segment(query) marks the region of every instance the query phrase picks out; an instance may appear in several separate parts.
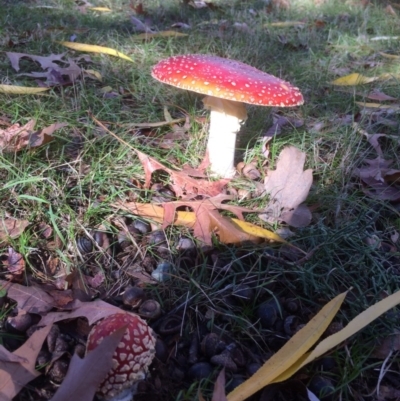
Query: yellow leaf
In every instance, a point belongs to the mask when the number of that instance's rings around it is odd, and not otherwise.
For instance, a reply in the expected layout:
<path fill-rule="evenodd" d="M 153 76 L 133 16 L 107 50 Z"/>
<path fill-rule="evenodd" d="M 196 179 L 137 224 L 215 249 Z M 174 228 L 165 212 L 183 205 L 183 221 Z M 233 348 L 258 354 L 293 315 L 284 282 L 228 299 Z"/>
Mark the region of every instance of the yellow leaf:
<path fill-rule="evenodd" d="M 386 58 L 391 59 L 397 60 L 400 59 L 400 55 L 395 55 L 382 52 L 379 52 L 380 55 Z"/>
<path fill-rule="evenodd" d="M 227 401 L 242 401 L 249 397 L 267 385 L 273 382 L 301 358 L 316 343 L 328 326 L 336 314 L 340 307 L 346 296 L 347 292 L 344 292 L 336 297 L 323 307 L 319 313 L 304 327 L 299 331 L 251 377 L 227 395 Z"/>
<path fill-rule="evenodd" d="M 65 42 L 60 42 L 60 44 L 74 50 L 81 51 L 97 53 L 112 55 L 131 62 L 135 62 L 133 60 L 124 54 L 114 49 L 106 47 L 100 46 L 81 43 L 70 42 L 64 41 Z"/>
<path fill-rule="evenodd" d="M 364 84 L 372 82 L 381 79 L 378 77 L 367 77 L 357 73 L 353 73 L 346 76 L 341 77 L 337 79 L 332 82 L 333 85 L 344 86 L 352 86 Z"/>
<path fill-rule="evenodd" d="M 277 234 L 273 232 L 260 227 L 251 223 L 234 218 L 230 219 L 245 232 L 248 234 L 261 238 L 279 242 L 286 243 L 286 241 L 281 237 Z"/>
<path fill-rule="evenodd" d="M 360 102 L 356 101 L 355 103 L 359 105 L 360 106 L 368 108 L 390 109 L 394 110 L 398 110 L 400 109 L 400 105 L 392 104 L 385 104 L 370 102 Z"/>
<path fill-rule="evenodd" d="M 91 78 L 93 78 L 99 80 L 101 83 L 102 79 L 102 75 L 97 71 L 92 69 L 87 69 L 89 70 L 84 70 L 84 74 L 85 73 Z"/>
<path fill-rule="evenodd" d="M 112 91 L 114 89 L 110 86 L 104 86 L 106 87 L 102 87 L 100 90 L 100 92 L 106 94 L 104 93 L 108 93 Z"/>
<path fill-rule="evenodd" d="M 361 313 L 348 323 L 348 325 L 338 332 L 321 341 L 312 352 L 305 354 L 301 361 L 300 360 L 288 370 L 274 380 L 274 382 L 279 382 L 285 380 L 293 375 L 299 369 L 324 354 L 331 349 L 332 349 L 365 327 L 381 315 L 400 303 L 400 291 L 397 292 L 378 302 Z"/>
<path fill-rule="evenodd" d="M 155 128 L 164 126 L 169 125 L 180 123 L 185 121 L 185 118 L 180 118 L 178 119 L 174 119 L 170 121 L 153 122 L 143 123 L 130 123 L 127 125 L 131 127 L 146 128 Z"/>
<path fill-rule="evenodd" d="M 122 204 L 116 204 L 115 206 L 126 209 L 135 214 L 151 219 L 155 222 L 159 223 L 163 223 L 164 217 L 164 210 L 162 206 L 151 204 L 145 204 L 135 203 L 133 208 L 132 207 L 127 208 Z M 281 237 L 279 235 L 250 223 L 234 218 L 229 218 L 227 219 L 237 226 L 245 233 L 256 237 L 279 242 L 286 243 L 286 241 Z M 196 215 L 194 212 L 178 211 L 175 214 L 174 225 L 179 225 L 191 228 L 195 225 L 196 219 Z"/>
<path fill-rule="evenodd" d="M 23 94 L 21 95 L 28 94 L 34 94 L 42 92 L 50 90 L 48 89 L 50 88 L 30 87 L 26 87 L 10 85 L 0 85 L 0 93 L 11 94 Z"/>
<path fill-rule="evenodd" d="M 132 37 L 133 40 L 147 40 L 155 38 L 164 37 L 185 37 L 189 35 L 187 34 L 170 30 L 166 31 L 162 31 L 154 33 L 143 33 Z"/>
<path fill-rule="evenodd" d="M 273 22 L 264 24 L 264 27 L 285 27 L 300 26 L 304 26 L 305 24 L 305 22 L 297 21 L 279 21 L 277 22 Z"/>
<path fill-rule="evenodd" d="M 111 12 L 112 10 L 107 7 L 89 7 L 87 8 L 93 11 L 104 12 Z"/>

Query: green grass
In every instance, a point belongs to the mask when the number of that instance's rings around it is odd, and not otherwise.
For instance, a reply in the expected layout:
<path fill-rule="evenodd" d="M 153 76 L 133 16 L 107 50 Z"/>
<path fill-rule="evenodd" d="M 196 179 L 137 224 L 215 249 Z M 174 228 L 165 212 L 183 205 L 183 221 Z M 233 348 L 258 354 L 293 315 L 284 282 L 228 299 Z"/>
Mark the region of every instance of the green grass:
<path fill-rule="evenodd" d="M 207 126 L 194 118 L 208 116 L 202 107 L 201 96 L 155 82 L 150 74 L 151 67 L 161 59 L 178 54 L 207 53 L 240 60 L 291 82 L 300 88 L 306 100 L 303 107 L 278 111 L 284 115 L 304 119 L 304 125 L 297 128 L 287 126 L 270 144 L 270 166 L 274 166 L 281 149 L 290 143 L 307 153 L 306 167 L 314 169 L 314 183 L 307 201 L 315 209 L 310 227 L 295 230 L 290 242 L 305 251 L 316 250 L 310 260 L 299 266 L 295 263 L 283 265 L 265 256 L 267 251 L 288 261 L 285 247 L 270 250 L 267 246 L 234 249 L 216 243 L 214 251 L 188 261 L 174 248 L 181 229 L 169 228 L 166 236 L 171 239 L 169 259 L 175 266 L 174 279 L 148 290 L 166 312 L 181 304 L 187 313 L 186 337 L 204 325 L 235 337 L 262 355 L 275 350 L 274 335 L 260 326 L 256 315 L 257 305 L 272 297 L 298 299 L 305 311 L 302 316 L 304 324 L 324 304 L 339 293 L 353 287 L 338 318 L 343 324 L 383 296 L 400 289 L 397 270 L 398 244 L 391 243 L 390 234 L 400 230 L 398 206 L 368 198 L 352 174 L 365 158 L 375 158 L 376 152 L 352 125 L 341 122 L 345 116 L 355 116 L 357 122 L 371 133 L 398 135 L 398 127 L 375 125 L 354 101 L 365 99 L 338 90 L 329 83 L 339 76 L 355 71 L 368 76 L 384 73 L 399 74 L 398 63 L 382 58 L 378 52 L 400 54 L 400 42 L 393 40 L 370 41 L 371 37 L 400 35 L 398 18 L 385 13 L 383 5 L 377 1 L 364 8 L 355 1 L 326 1 L 317 7 L 312 0 L 293 0 L 291 10 L 275 9 L 265 12 L 267 6 L 261 1 L 216 1 L 218 8 L 197 10 L 176 0 L 144 1 L 145 10 L 158 30 L 168 30 L 173 23 L 184 22 L 191 25 L 187 38 L 166 38 L 143 42 L 134 40 L 134 29 L 128 18 L 132 12 L 127 3 L 119 0 L 92 3 L 113 8 L 112 13 L 77 12 L 73 1 L 51 1 L 44 3 L 55 8 L 35 8 L 36 3 L 20 1 L 10 2 L 0 16 L 0 46 L 3 50 L 40 55 L 57 54 L 68 50 L 57 43 L 77 34 L 76 41 L 115 48 L 133 59 L 133 64 L 107 55 L 90 54 L 91 61 L 81 64 L 102 74 L 103 80 L 79 79 L 73 86 L 57 87 L 42 95 L 11 96 L 0 94 L 0 115 L 22 125 L 34 118 L 40 129 L 56 122 L 66 122 L 68 126 L 57 132 L 55 141 L 41 148 L 0 154 L 0 198 L 2 214 L 30 221 L 29 229 L 9 244 L 26 258 L 29 272 L 40 281 L 54 281 L 53 277 L 42 272 L 41 257 L 51 255 L 68 271 L 73 271 L 80 257 L 75 246 L 78 237 L 103 225 L 111 235 L 118 231 L 113 223 L 116 211 L 109 205 L 118 200 L 134 199 L 148 203 L 152 195 L 137 184 L 143 179 L 143 170 L 133 151 L 98 128 L 91 118 L 89 112 L 125 141 L 164 163 L 179 167 L 186 163 L 196 168 L 205 151 Z M 335 399 L 351 400 L 374 389 L 381 361 L 368 359 L 376 337 L 392 333 L 399 326 L 395 320 L 383 317 L 332 354 L 340 368 L 331 374 L 336 387 Z M 147 145 L 139 131 L 132 128 L 132 123 L 164 121 L 164 105 L 174 118 L 182 117 L 182 108 L 190 118 L 189 137 L 166 149 Z M 248 119 L 239 138 L 238 161 L 256 159 L 262 164 L 260 137 L 272 124 L 271 109 L 248 105 Z M 17 75 L 3 52 L 0 56 L 1 84 L 36 86 L 32 79 Z M 356 88 L 366 94 L 368 87 L 399 98 L 399 81 L 394 79 Z M 249 303 L 231 302 L 231 289 L 243 283 L 254 288 L 255 296 Z M 112 273 L 122 265 L 118 256 L 110 255 L 103 266 L 107 277 L 106 292 L 118 286 Z M 393 159 L 393 168 L 400 168 L 397 142 L 388 140 L 383 145 L 386 159 Z M 170 399 L 185 400 L 195 396 L 197 385 L 169 395 Z M 268 22 L 305 21 L 305 27 L 271 28 Z M 53 230 L 52 238 L 46 240 L 37 232 L 40 223 L 47 223 Z M 143 247 L 142 251 L 159 262 L 167 258 L 152 247 Z M 38 71 L 40 67 L 23 58 L 20 73 Z M 241 202 L 250 207 L 262 207 L 266 201 L 264 196 Z M 251 188 L 254 184 L 241 178 L 231 183 L 234 188 Z M 117 97 L 103 96 L 101 88 L 110 86 Z M 235 22 L 247 24 L 249 31 L 243 32 L 232 27 Z M 168 126 L 153 131 L 159 139 L 168 132 Z M 388 252 L 377 244 L 393 245 L 395 251 Z M 68 51 L 67 57 L 79 57 L 80 53 Z M 392 368 L 399 365 L 398 357 L 394 355 Z M 213 254 L 221 262 L 214 266 Z M 399 116 L 387 115 L 396 122 Z M 128 281 L 122 272 L 121 283 Z M 263 224 L 252 216 L 254 223 Z"/>

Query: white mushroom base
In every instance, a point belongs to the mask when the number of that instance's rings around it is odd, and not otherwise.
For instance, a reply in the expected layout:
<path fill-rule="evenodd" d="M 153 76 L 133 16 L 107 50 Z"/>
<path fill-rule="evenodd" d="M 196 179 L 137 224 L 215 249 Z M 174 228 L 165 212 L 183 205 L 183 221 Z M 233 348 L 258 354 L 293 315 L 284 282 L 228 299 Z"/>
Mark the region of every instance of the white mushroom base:
<path fill-rule="evenodd" d="M 212 175 L 225 178 L 232 178 L 235 174 L 234 160 L 236 140 L 236 136 L 240 129 L 243 121 L 246 119 L 247 115 L 246 109 L 243 103 L 208 96 L 203 99 L 205 107 L 211 109 L 210 118 L 209 138 L 207 148 L 211 171 Z"/>

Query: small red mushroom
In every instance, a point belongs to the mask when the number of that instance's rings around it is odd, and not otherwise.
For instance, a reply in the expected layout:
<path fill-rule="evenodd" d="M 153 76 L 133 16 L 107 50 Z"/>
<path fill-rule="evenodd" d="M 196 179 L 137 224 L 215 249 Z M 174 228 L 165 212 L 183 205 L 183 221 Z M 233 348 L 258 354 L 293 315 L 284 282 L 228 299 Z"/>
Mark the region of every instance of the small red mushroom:
<path fill-rule="evenodd" d="M 203 94 L 208 95 L 203 101 L 206 107 L 211 110 L 209 136 L 207 148 L 211 171 L 216 175 L 231 179 L 235 173 L 234 164 L 234 153 L 237 133 L 240 129 L 242 123 L 247 117 L 246 109 L 243 103 L 265 106 L 288 107 L 301 105 L 304 101 L 299 89 L 287 82 L 241 62 L 210 55 L 192 54 L 171 57 L 161 61 L 152 68 L 152 75 L 155 79 L 173 86 Z"/>
<path fill-rule="evenodd" d="M 100 386 L 97 393 L 102 399 L 106 400 L 121 401 L 130 400 L 136 389 L 136 384 L 145 378 L 148 368 L 152 361 L 155 354 L 155 345 L 156 341 L 151 329 L 143 319 L 136 315 L 127 313 L 119 313 L 106 317 L 94 326 L 89 334 L 86 353 L 88 353 L 99 345 L 103 339 L 116 331 L 120 328 L 126 326 L 126 330 L 113 355 L 113 366 Z"/>

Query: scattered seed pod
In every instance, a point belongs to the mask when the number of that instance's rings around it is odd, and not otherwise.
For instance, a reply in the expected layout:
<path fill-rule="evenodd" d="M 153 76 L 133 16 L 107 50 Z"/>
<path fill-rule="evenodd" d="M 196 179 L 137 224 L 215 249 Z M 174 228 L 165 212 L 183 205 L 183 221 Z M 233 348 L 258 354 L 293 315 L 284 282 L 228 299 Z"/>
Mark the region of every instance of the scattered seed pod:
<path fill-rule="evenodd" d="M 326 372 L 330 372 L 334 369 L 337 368 L 337 363 L 335 359 L 335 358 L 328 356 L 324 357 L 323 357 L 315 362 L 315 365 L 319 366 L 320 368 L 321 369 Z"/>
<path fill-rule="evenodd" d="M 46 341 L 48 350 L 52 353 L 55 351 L 57 338 L 58 338 L 60 334 L 60 330 L 58 325 L 53 325 L 50 330 L 48 335 L 47 336 Z"/>
<path fill-rule="evenodd" d="M 124 232 L 120 231 L 117 236 L 118 243 L 120 246 L 123 251 L 131 245 L 131 241 L 128 235 Z"/>
<path fill-rule="evenodd" d="M 298 324 L 299 324 L 299 318 L 296 316 L 291 315 L 287 317 L 286 317 L 284 321 L 284 331 L 287 335 L 291 336 L 296 333 Z"/>
<path fill-rule="evenodd" d="M 85 237 L 78 237 L 76 241 L 76 244 L 79 251 L 83 254 L 87 254 L 92 252 L 93 250 L 93 246 L 92 242 L 89 238 Z"/>
<path fill-rule="evenodd" d="M 173 315 L 174 316 L 169 316 L 164 320 L 163 320 L 158 329 L 158 332 L 163 335 L 167 335 L 174 334 L 180 331 L 182 326 L 182 317 Z"/>
<path fill-rule="evenodd" d="M 160 304 L 156 301 L 151 299 L 144 301 L 140 306 L 138 311 L 140 316 L 146 319 L 156 319 L 161 316 L 161 308 Z"/>
<path fill-rule="evenodd" d="M 192 336 L 191 338 L 190 345 L 188 353 L 188 362 L 191 364 L 193 364 L 197 362 L 198 361 L 199 351 L 199 339 L 196 331 Z"/>
<path fill-rule="evenodd" d="M 343 329 L 343 324 L 340 322 L 332 322 L 325 331 L 324 336 L 329 336 L 334 334 L 338 332 Z"/>
<path fill-rule="evenodd" d="M 172 364 L 171 369 L 171 374 L 170 372 L 171 377 L 173 377 L 175 381 L 180 382 L 184 380 L 185 374 L 186 372 L 183 367 L 179 366 L 176 364 Z"/>
<path fill-rule="evenodd" d="M 204 355 L 209 358 L 210 358 L 223 351 L 226 347 L 226 343 L 220 339 L 220 337 L 215 333 L 210 333 L 205 336 L 204 337 L 201 343 L 201 350 L 203 354 Z"/>
<path fill-rule="evenodd" d="M 245 379 L 242 375 L 238 374 L 234 374 L 230 380 L 228 380 L 226 387 L 226 391 L 227 393 L 232 391 L 241 384 L 245 381 Z"/>
<path fill-rule="evenodd" d="M 272 328 L 276 321 L 277 321 L 279 309 L 274 299 L 271 301 L 267 302 L 260 305 L 257 311 L 257 314 L 260 320 L 262 327 L 268 329 Z"/>
<path fill-rule="evenodd" d="M 142 267 L 147 271 L 145 272 L 151 273 L 155 268 L 157 264 L 154 258 L 150 256 L 145 256 L 141 263 Z"/>
<path fill-rule="evenodd" d="M 335 388 L 331 380 L 328 378 L 321 376 L 314 376 L 310 382 L 308 387 L 320 400 L 327 401 L 332 399 L 332 393 L 334 392 Z"/>
<path fill-rule="evenodd" d="M 157 338 L 155 348 L 155 357 L 162 362 L 166 362 L 168 358 L 168 350 L 166 345 L 164 341 L 159 338 Z"/>
<path fill-rule="evenodd" d="M 195 245 L 194 241 L 190 238 L 182 236 L 181 236 L 178 241 L 178 243 L 176 247 L 177 250 L 182 251 L 186 251 L 195 249 Z"/>
<path fill-rule="evenodd" d="M 212 364 L 220 366 L 225 367 L 226 370 L 233 372 L 237 372 L 238 368 L 236 364 L 233 360 L 229 351 L 225 350 L 220 354 L 219 355 L 215 355 L 209 360 Z"/>
<path fill-rule="evenodd" d="M 214 369 L 212 365 L 210 363 L 206 362 L 199 362 L 194 364 L 189 368 L 188 373 L 188 377 L 192 380 L 200 380 L 208 377 L 212 374 Z"/>
<path fill-rule="evenodd" d="M 74 354 L 78 355 L 80 358 L 84 358 L 85 354 L 86 348 L 83 344 L 76 344 L 74 348 Z"/>
<path fill-rule="evenodd" d="M 64 336 L 60 335 L 56 340 L 55 346 L 54 353 L 58 355 L 68 351 L 69 345 Z"/>
<path fill-rule="evenodd" d="M 151 232 L 151 225 L 147 222 L 139 219 L 135 219 L 128 227 L 130 231 L 132 227 L 133 228 L 143 235 L 145 235 Z"/>
<path fill-rule="evenodd" d="M 239 200 L 248 200 L 252 198 L 252 194 L 250 190 L 246 189 L 240 189 L 237 191 Z"/>
<path fill-rule="evenodd" d="M 156 280 L 160 282 L 168 281 L 171 277 L 171 272 L 173 267 L 172 264 L 171 264 L 167 262 L 163 262 L 163 263 L 158 264 L 157 268 L 151 273 L 151 276 Z"/>
<path fill-rule="evenodd" d="M 241 173 L 246 177 L 252 180 L 256 180 L 260 179 L 261 175 L 259 171 L 253 163 L 248 163 L 250 164 L 245 165 L 242 170 Z"/>
<path fill-rule="evenodd" d="M 176 199 L 176 195 L 175 194 L 171 189 L 164 185 L 159 183 L 158 183 L 151 185 L 151 189 L 153 193 L 151 198 L 153 202 L 159 203 L 168 202 L 172 201 Z"/>
<path fill-rule="evenodd" d="M 25 333 L 29 328 L 35 324 L 35 322 L 31 314 L 27 313 L 25 314 L 21 314 L 13 317 L 11 316 L 6 319 L 5 327 L 8 332 L 18 334 Z"/>
<path fill-rule="evenodd" d="M 249 363 L 246 367 L 246 371 L 249 377 L 250 377 L 256 373 L 262 365 L 261 364 L 256 362 L 251 362 L 253 363 Z"/>
<path fill-rule="evenodd" d="M 246 359 L 243 353 L 240 348 L 238 348 L 235 344 L 234 348 L 230 349 L 230 354 L 233 361 L 238 367 L 244 367 L 246 364 Z"/>
<path fill-rule="evenodd" d="M 242 301 L 250 301 L 254 299 L 255 293 L 254 289 L 247 285 L 243 284 L 240 284 L 234 288 L 232 294 L 232 295 L 236 297 Z"/>
<path fill-rule="evenodd" d="M 286 310 L 292 313 L 297 312 L 298 308 L 299 310 L 299 305 L 298 301 L 294 298 L 287 298 L 284 305 Z"/>
<path fill-rule="evenodd" d="M 241 175 L 242 173 L 243 168 L 247 165 L 242 161 L 240 162 L 236 165 L 236 169 Z"/>
<path fill-rule="evenodd" d="M 138 308 L 143 301 L 145 296 L 145 294 L 144 290 L 138 287 L 131 287 L 126 289 L 122 296 L 122 300 L 124 304 L 124 305 L 129 306 L 132 308 Z"/>
<path fill-rule="evenodd" d="M 166 243 L 166 237 L 164 231 L 160 230 L 156 230 L 156 231 L 151 232 L 148 239 L 149 245 L 160 245 L 164 243 Z"/>
<path fill-rule="evenodd" d="M 54 362 L 51 368 L 48 373 L 50 378 L 54 383 L 59 384 L 63 381 L 67 373 L 68 369 L 68 361 L 62 358 L 60 358 Z"/>
<path fill-rule="evenodd" d="M 52 356 L 50 352 L 45 349 L 41 349 L 36 360 L 36 365 L 41 366 L 45 366 L 49 364 L 52 358 Z"/>

